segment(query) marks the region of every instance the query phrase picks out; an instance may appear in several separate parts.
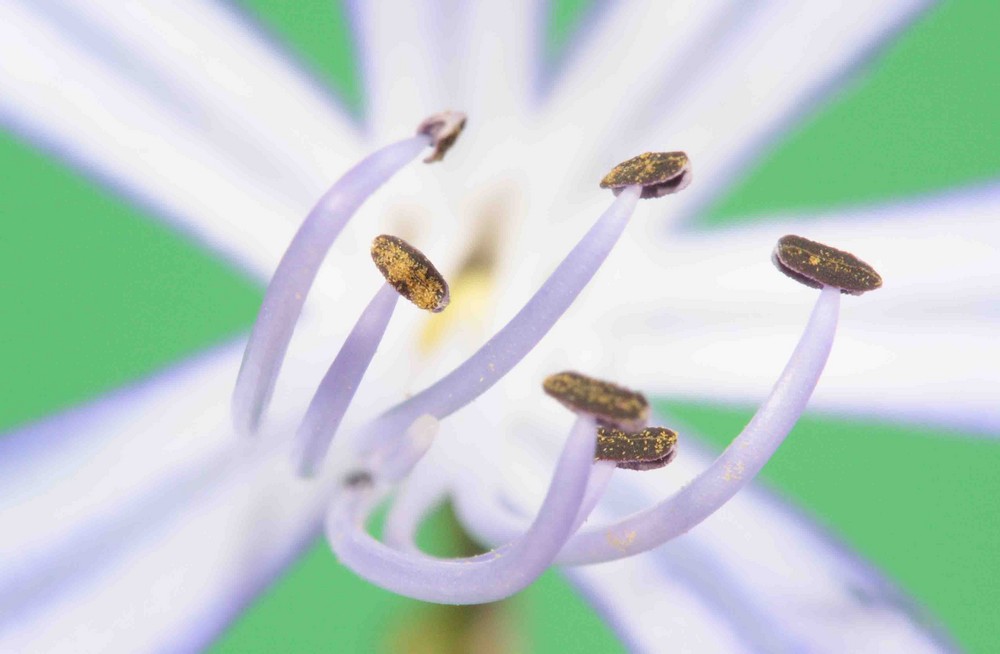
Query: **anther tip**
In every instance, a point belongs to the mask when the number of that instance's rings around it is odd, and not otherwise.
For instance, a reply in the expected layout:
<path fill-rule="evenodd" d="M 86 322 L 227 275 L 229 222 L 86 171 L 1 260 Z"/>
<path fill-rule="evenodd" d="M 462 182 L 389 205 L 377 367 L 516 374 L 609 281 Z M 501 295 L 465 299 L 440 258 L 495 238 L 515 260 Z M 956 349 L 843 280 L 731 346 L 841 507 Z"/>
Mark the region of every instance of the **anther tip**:
<path fill-rule="evenodd" d="M 811 288 L 835 287 L 845 294 L 860 295 L 866 292 L 878 289 L 882 286 L 882 278 L 870 265 L 847 252 L 795 235 L 786 235 L 779 240 L 772 254 L 772 261 L 779 270 L 791 278 Z"/>
<path fill-rule="evenodd" d="M 634 431 L 644 428 L 648 421 L 650 411 L 648 402 L 643 394 L 608 382 L 592 378 L 576 372 L 568 371 L 548 376 L 543 383 L 543 391 L 572 411 L 593 416 L 599 425 Z"/>
<path fill-rule="evenodd" d="M 628 433 L 619 429 L 599 427 L 595 452 L 595 459 L 616 462 L 618 468 L 641 471 L 662 468 L 672 461 L 677 452 L 678 433 L 663 427 L 649 427 L 633 433 Z"/>
<path fill-rule="evenodd" d="M 600 184 L 601 188 L 610 188 L 616 196 L 629 186 L 642 186 L 640 198 L 645 199 L 656 198 L 679 192 L 687 187 L 692 179 L 691 163 L 686 153 L 677 152 L 649 152 L 639 155 L 617 165 L 603 178 Z"/>
<path fill-rule="evenodd" d="M 350 488 L 360 488 L 372 486 L 374 483 L 374 479 L 371 473 L 366 470 L 355 470 L 346 474 L 343 478 L 342 482 L 345 487 Z"/>
<path fill-rule="evenodd" d="M 444 278 L 424 254 L 400 238 L 389 235 L 379 235 L 373 241 L 371 247 L 371 256 L 377 267 L 387 281 L 402 296 L 420 308 L 436 313 L 444 310 L 450 302 L 449 288 Z"/>
<path fill-rule="evenodd" d="M 424 159 L 424 163 L 430 163 L 441 161 L 446 153 L 454 144 L 466 125 L 467 117 L 463 112 L 449 110 L 435 114 L 425 119 L 417 128 L 417 134 L 427 135 L 432 138 L 431 145 L 435 150 L 428 157 Z"/>

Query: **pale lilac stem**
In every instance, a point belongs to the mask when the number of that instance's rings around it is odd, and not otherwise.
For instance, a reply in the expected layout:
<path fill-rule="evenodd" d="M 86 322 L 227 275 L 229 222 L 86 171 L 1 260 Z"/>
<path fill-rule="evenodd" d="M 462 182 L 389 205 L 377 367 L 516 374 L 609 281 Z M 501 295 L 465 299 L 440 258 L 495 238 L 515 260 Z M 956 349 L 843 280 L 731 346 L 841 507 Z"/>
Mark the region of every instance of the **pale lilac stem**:
<path fill-rule="evenodd" d="M 313 397 L 296 435 L 295 464 L 301 476 L 312 476 L 320 467 L 345 413 L 380 343 L 400 295 L 390 284 L 384 284 L 365 308 L 328 370 Z"/>
<path fill-rule="evenodd" d="M 403 438 L 393 442 L 393 447 L 377 450 L 368 460 L 376 480 L 395 484 L 405 478 L 428 452 L 439 430 L 440 424 L 436 418 L 426 414 L 419 417 L 408 427 Z"/>
<path fill-rule="evenodd" d="M 416 544 L 416 535 L 420 525 L 431 510 L 445 499 L 448 493 L 450 478 L 441 467 L 419 464 L 414 469 L 397 492 L 388 512 L 383 526 L 382 537 L 386 545 L 398 550 L 419 553 L 419 549 Z"/>
<path fill-rule="evenodd" d="M 472 401 L 490 388 L 519 362 L 548 332 L 592 278 L 619 238 L 634 210 L 641 192 L 641 187 L 628 187 L 620 194 L 519 312 L 481 348 L 460 366 L 431 386 L 392 408 L 369 424 L 361 441 L 363 449 L 377 447 L 400 432 L 419 415 L 429 414 L 442 419 Z"/>
<path fill-rule="evenodd" d="M 742 432 L 709 467 L 669 499 L 609 526 L 587 529 L 571 538 L 556 562 L 568 565 L 588 564 L 624 558 L 656 547 L 690 530 L 721 507 L 754 478 L 778 448 L 803 412 L 824 368 L 832 346 L 838 320 L 840 301 L 840 289 L 824 287 L 815 305 L 804 333 L 769 396 Z"/>
<path fill-rule="evenodd" d="M 234 390 L 232 408 L 234 423 L 239 434 L 251 434 L 256 431 L 271 397 L 282 362 L 304 302 L 321 264 L 329 249 L 348 221 L 367 198 L 404 166 L 420 154 L 430 143 L 430 136 L 418 135 L 387 146 L 370 155 L 341 177 L 318 202 L 305 219 L 279 263 L 265 294 L 259 314 L 248 341 Z"/>
<path fill-rule="evenodd" d="M 523 589 L 546 570 L 574 528 L 577 514 L 583 500 L 592 466 L 596 427 L 592 418 L 580 417 L 572 429 L 554 473 L 548 493 L 536 518 L 526 533 L 515 541 L 486 555 L 472 559 L 439 560 L 421 555 L 393 550 L 370 536 L 364 526 L 377 498 L 371 486 L 347 488 L 334 499 L 326 523 L 327 535 L 332 548 L 340 560 L 360 576 L 392 592 L 425 601 L 447 604 L 473 604 L 497 601 Z"/>
<path fill-rule="evenodd" d="M 469 475 L 453 493 L 455 509 L 460 521 L 473 537 L 481 542 L 492 546 L 509 541 L 523 533 L 527 527 L 526 517 L 514 511 L 498 494 L 498 489 Z M 602 496 L 616 468 L 616 463 L 608 461 L 599 461 L 594 463 L 592 473 L 572 531 L 574 534 L 587 519 Z"/>

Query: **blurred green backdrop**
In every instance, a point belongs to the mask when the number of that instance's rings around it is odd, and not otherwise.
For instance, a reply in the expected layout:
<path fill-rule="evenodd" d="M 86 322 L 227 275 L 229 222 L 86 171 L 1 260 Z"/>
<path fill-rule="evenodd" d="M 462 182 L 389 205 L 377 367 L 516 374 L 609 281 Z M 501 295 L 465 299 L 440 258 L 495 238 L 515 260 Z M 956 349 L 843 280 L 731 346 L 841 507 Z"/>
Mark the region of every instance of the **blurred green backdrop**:
<path fill-rule="evenodd" d="M 263 290 L 132 205 L 0 130 L 0 162 L 5 176 L 0 215 L 25 218 L 6 222 L 0 237 L 0 287 L 7 306 L 1 331 L 0 432 L 83 401 L 246 330 L 254 318 Z M 1000 23 L 1000 3 L 971 1 L 943 3 L 904 35 L 844 95 L 805 120 L 701 218 L 712 225 L 759 219 L 770 212 L 822 208 L 903 197 L 1000 177 L 1000 53 L 994 31 Z M 863 423 L 813 415 L 802 422 L 762 475 L 771 485 L 802 503 L 933 611 L 969 651 L 993 652 L 1000 635 L 993 613 L 1000 600 L 1000 567 L 995 556 L 1000 529 L 994 498 L 1000 493 L 1000 444 L 989 439 L 910 426 Z M 432 607 L 383 593 L 338 567 L 325 544 L 319 543 L 215 644 L 216 652 L 382 652 L 435 624 L 452 633 L 475 623 L 504 631 L 518 624 L 513 642 L 524 651 L 609 652 L 622 647 L 555 572 L 493 611 L 473 613 Z M 364 110 L 354 48 L 341 4 L 327 0 L 239 0 L 240 4 L 331 87 L 353 113 Z M 748 418 L 751 408 L 684 404 L 664 399 L 664 406 L 723 446 Z M 549 13 L 548 53 L 556 64 L 594 0 L 554 0 Z M 450 522 L 443 511 L 427 531 L 436 547 L 447 547 Z"/>

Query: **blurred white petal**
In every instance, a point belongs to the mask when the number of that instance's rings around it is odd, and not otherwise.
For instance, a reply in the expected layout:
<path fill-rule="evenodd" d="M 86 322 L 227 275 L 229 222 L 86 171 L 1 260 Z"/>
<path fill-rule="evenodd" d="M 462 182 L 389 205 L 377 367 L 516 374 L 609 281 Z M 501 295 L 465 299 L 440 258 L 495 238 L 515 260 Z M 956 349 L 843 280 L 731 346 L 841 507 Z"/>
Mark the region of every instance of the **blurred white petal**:
<path fill-rule="evenodd" d="M 214 8 L 205 15 L 177 10 L 177 5 L 158 3 L 150 13 L 137 2 L 114 11 L 141 13 L 124 21 L 132 28 L 123 31 L 107 17 L 100 4 L 76 9 L 87 14 L 88 28 L 51 19 L 57 8 L 9 3 L 0 7 L 0 119 L 42 143 L 58 157 L 68 159 L 164 216 L 262 278 L 268 275 L 300 218 L 329 182 L 325 176 L 344 169 L 359 154 L 359 145 L 332 104 L 237 23 L 223 31 L 232 41 L 221 41 Z M 109 34 L 118 35 L 115 47 L 128 51 L 134 42 L 154 44 L 130 67 L 93 43 Z M 229 130 L 243 123 L 254 137 L 236 138 Z M 268 167 L 293 161 L 299 162 L 280 176 Z M 296 142 L 287 142 L 290 125 L 300 134 Z M 303 110 L 313 116 L 311 120 L 295 119 Z M 281 119 L 289 104 L 299 107 Z M 167 103 L 162 92 L 178 94 Z"/>

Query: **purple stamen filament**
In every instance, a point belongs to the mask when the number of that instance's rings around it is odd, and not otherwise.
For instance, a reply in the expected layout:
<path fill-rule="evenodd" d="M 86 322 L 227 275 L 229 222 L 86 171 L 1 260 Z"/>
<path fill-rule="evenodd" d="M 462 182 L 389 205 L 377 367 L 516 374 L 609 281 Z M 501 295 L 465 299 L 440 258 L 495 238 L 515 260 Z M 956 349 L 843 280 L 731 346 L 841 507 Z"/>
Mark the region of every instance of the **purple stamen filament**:
<path fill-rule="evenodd" d="M 622 558 L 651 549 L 687 532 L 721 507 L 751 481 L 779 447 L 804 410 L 826 364 L 833 342 L 839 315 L 840 289 L 825 286 L 820 293 L 804 332 L 787 364 L 768 397 L 742 432 L 709 467 L 669 499 L 606 527 L 585 529 L 570 540 L 556 562 L 569 565 L 594 563 Z"/>
<path fill-rule="evenodd" d="M 491 387 L 517 364 L 548 332 L 592 278 L 619 238 L 633 212 L 641 192 L 640 187 L 629 187 L 619 195 L 534 295 L 514 317 L 476 353 L 453 371 L 431 386 L 394 407 L 374 420 L 365 430 L 361 446 L 369 450 L 383 445 L 385 441 L 400 433 L 418 416 L 428 414 L 441 419 L 468 404 Z"/>
<path fill-rule="evenodd" d="M 399 298 L 397 291 L 390 284 L 384 284 L 365 308 L 321 382 L 298 429 L 295 459 L 299 474 L 303 476 L 312 476 L 320 466 L 353 397 L 380 343 Z"/>
<path fill-rule="evenodd" d="M 644 189 L 635 185 L 624 189 L 521 310 L 475 354 L 439 381 L 367 423 L 358 439 L 364 465 L 348 476 L 331 504 L 326 523 L 328 539 L 339 558 L 359 575 L 391 591 L 421 600 L 451 604 L 472 604 L 499 600 L 524 588 L 554 562 L 573 565 L 613 560 L 651 549 L 691 529 L 727 502 L 757 474 L 800 417 L 825 365 L 833 342 L 839 310 L 840 289 L 823 287 L 801 339 L 771 393 L 745 429 L 709 468 L 669 499 L 607 527 L 577 532 L 599 501 L 616 467 L 615 462 L 593 462 L 597 427 L 593 418 L 580 415 L 567 440 L 542 505 L 532 524 L 505 505 L 494 486 L 468 471 L 447 479 L 434 469 L 412 475 L 389 516 L 385 546 L 365 532 L 365 523 L 386 488 L 407 476 L 431 445 L 440 420 L 473 401 L 508 373 L 550 330 L 596 273 L 624 230 Z M 294 328 L 323 259 L 351 216 L 375 190 L 432 143 L 430 137 L 421 134 L 378 150 L 349 171 L 319 200 L 294 237 L 271 281 L 245 352 L 233 396 L 233 418 L 239 433 L 256 432 L 268 405 Z M 318 388 L 297 433 L 295 459 L 300 474 L 308 476 L 317 472 L 385 332 L 399 297 L 395 288 L 386 283 L 367 305 Z M 486 542 L 508 542 L 492 552 L 464 559 L 440 560 L 418 551 L 412 537 L 425 512 L 450 491 L 463 524 Z"/>
<path fill-rule="evenodd" d="M 449 604 L 472 604 L 496 601 L 521 590 L 545 571 L 577 525 L 576 517 L 583 501 L 592 467 L 596 425 L 592 419 L 581 416 L 573 427 L 557 466 L 547 495 L 534 522 L 520 538 L 490 553 L 469 559 L 438 560 L 418 554 L 393 550 L 368 535 L 364 525 L 377 499 L 371 487 L 347 488 L 334 499 L 327 520 L 327 539 L 340 560 L 360 576 L 388 590 L 421 600 Z"/>
<path fill-rule="evenodd" d="M 279 264 L 265 294 L 259 314 L 248 341 L 234 391 L 232 405 L 234 423 L 239 433 L 250 434 L 255 433 L 269 403 L 282 362 L 304 302 L 321 264 L 329 249 L 348 221 L 367 198 L 392 176 L 430 145 L 431 139 L 425 135 L 418 135 L 387 146 L 370 155 L 341 177 L 314 206 L 297 232 Z"/>

